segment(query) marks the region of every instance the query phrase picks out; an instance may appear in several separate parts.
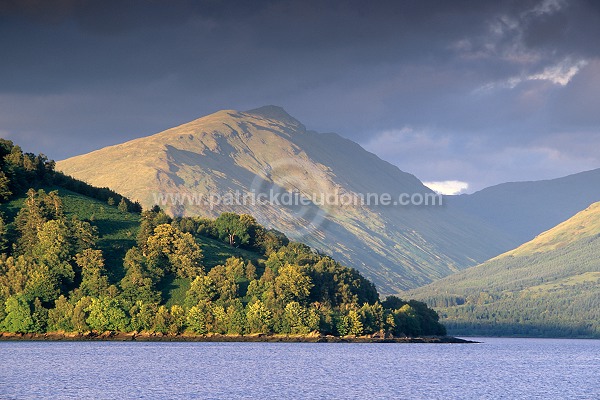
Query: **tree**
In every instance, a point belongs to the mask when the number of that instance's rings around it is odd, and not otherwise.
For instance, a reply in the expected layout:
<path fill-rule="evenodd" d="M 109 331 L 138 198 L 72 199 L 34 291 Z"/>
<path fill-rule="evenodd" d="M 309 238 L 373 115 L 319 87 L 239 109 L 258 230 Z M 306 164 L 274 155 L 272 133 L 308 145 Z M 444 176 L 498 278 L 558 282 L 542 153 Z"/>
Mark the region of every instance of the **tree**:
<path fill-rule="evenodd" d="M 106 294 L 109 286 L 108 278 L 104 274 L 104 260 L 101 250 L 85 249 L 82 254 L 76 254 L 76 263 L 81 269 L 81 274 L 82 278 L 79 288 L 83 296 L 99 297 Z"/>
<path fill-rule="evenodd" d="M 9 199 L 12 194 L 12 192 L 10 189 L 10 181 L 9 179 L 3 171 L 0 171 L 0 202 L 1 200 L 5 201 Z"/>
<path fill-rule="evenodd" d="M 131 308 L 129 312 L 131 318 L 130 321 L 130 330 L 139 332 L 144 331 L 151 331 L 154 324 L 154 319 L 158 308 L 156 304 L 145 303 L 139 299 Z"/>
<path fill-rule="evenodd" d="M 71 332 L 75 330 L 72 322 L 74 306 L 70 303 L 64 295 L 61 295 L 55 302 L 55 306 L 48 311 L 48 331 L 58 331 Z"/>
<path fill-rule="evenodd" d="M 27 197 L 23 206 L 15 218 L 15 226 L 19 234 L 16 244 L 17 250 L 17 254 L 30 254 L 38 240 L 38 231 L 41 227 L 48 219 L 47 213 L 43 206 L 41 199 L 43 193 L 37 193 L 31 188 L 27 193 Z"/>
<path fill-rule="evenodd" d="M 234 298 L 238 297 L 238 293 L 239 285 L 235 281 L 228 276 L 226 266 L 219 265 L 214 267 L 209 271 L 208 275 L 211 279 L 218 294 L 218 300 L 222 305 L 227 303 Z"/>
<path fill-rule="evenodd" d="M 231 334 L 240 335 L 244 334 L 246 331 L 246 313 L 243 305 L 239 298 L 235 299 L 231 303 L 227 308 L 227 328 L 228 326 L 227 333 Z"/>
<path fill-rule="evenodd" d="M 28 277 L 27 275 L 24 289 L 22 293 L 27 299 L 32 301 L 33 299 L 38 298 L 45 302 L 52 302 L 60 296 L 60 282 L 56 275 L 51 272 L 49 267 L 43 264 L 39 265 L 32 260 L 25 257 L 21 260 L 28 260 Z"/>
<path fill-rule="evenodd" d="M 7 228 L 3 217 L 1 213 L 0 214 L 0 254 L 4 254 L 7 249 L 8 245 L 7 232 Z"/>
<path fill-rule="evenodd" d="M 253 303 L 248 305 L 246 314 L 247 326 L 250 333 L 268 333 L 271 331 L 272 321 L 272 313 L 259 299 Z"/>
<path fill-rule="evenodd" d="M 363 323 L 363 329 L 365 334 L 370 334 L 381 331 L 384 327 L 384 309 L 380 303 L 376 303 L 372 305 L 365 303 L 358 311 L 360 318 Z"/>
<path fill-rule="evenodd" d="M 164 266 L 167 272 L 175 273 L 178 277 L 191 279 L 204 274 L 202 263 L 203 254 L 200 247 L 190 233 L 184 233 L 168 224 L 161 224 L 155 228 L 153 235 L 148 238 L 147 243 L 147 256 L 148 262 L 157 267 Z"/>
<path fill-rule="evenodd" d="M 209 331 L 209 325 L 211 317 L 210 314 L 210 303 L 205 301 L 201 301 L 195 306 L 191 307 L 187 313 L 187 325 L 189 329 L 193 332 L 197 334 L 207 334 Z"/>
<path fill-rule="evenodd" d="M 6 316 L 2 324 L 3 331 L 16 333 L 28 333 L 34 331 L 34 321 L 31 312 L 31 308 L 29 303 L 23 296 L 17 295 L 19 296 L 12 296 L 7 299 L 5 303 L 5 308 Z"/>
<path fill-rule="evenodd" d="M 119 201 L 118 207 L 117 207 L 119 211 L 123 212 L 127 212 L 129 211 L 127 202 L 126 202 L 124 198 L 121 198 L 120 203 Z"/>
<path fill-rule="evenodd" d="M 382 304 L 385 309 L 389 309 L 393 310 L 398 309 L 405 305 L 407 303 L 398 297 L 393 295 L 391 295 L 386 297 L 386 298 L 382 303 Z"/>
<path fill-rule="evenodd" d="M 162 224 L 167 224 L 171 223 L 171 218 L 162 210 L 158 206 L 154 206 L 151 210 L 141 212 L 141 221 L 140 226 L 137 237 L 137 242 L 139 247 L 143 249 L 146 247 L 148 238 L 154 234 L 156 227 Z"/>
<path fill-rule="evenodd" d="M 89 313 L 88 309 L 92 303 L 92 297 L 84 297 L 79 299 L 75 305 L 73 311 L 72 324 L 76 332 L 81 332 L 88 331 L 91 327 L 87 324 L 87 320 Z"/>
<path fill-rule="evenodd" d="M 73 216 L 67 224 L 69 231 L 71 249 L 72 253 L 82 253 L 85 249 L 94 248 L 98 239 L 98 230 L 88 222 L 79 220 L 77 216 Z"/>
<path fill-rule="evenodd" d="M 169 334 L 178 334 L 184 331 L 186 324 L 186 315 L 185 311 L 181 306 L 177 305 L 173 305 L 170 310 L 171 320 L 169 327 Z"/>
<path fill-rule="evenodd" d="M 56 283 L 62 292 L 66 292 L 69 288 L 75 276 L 74 270 L 70 263 L 72 258 L 70 244 L 69 231 L 65 223 L 60 220 L 50 220 L 43 224 L 41 228 L 38 232 L 38 240 L 33 249 L 33 256 L 37 263 L 42 267 L 46 267 L 50 276 Z"/>
<path fill-rule="evenodd" d="M 255 236 L 254 240 L 253 247 L 262 251 L 262 253 L 268 256 L 272 253 L 277 251 L 283 247 L 289 245 L 289 239 L 281 232 L 274 229 L 267 229 L 260 227 L 255 230 Z"/>
<path fill-rule="evenodd" d="M 211 277 L 207 276 L 197 276 L 191 284 L 190 287 L 186 293 L 184 304 L 188 309 L 194 306 L 198 305 L 199 302 L 204 301 L 212 301 L 216 299 L 217 295 L 217 290 L 215 285 Z"/>
<path fill-rule="evenodd" d="M 216 304 L 212 304 L 211 312 L 212 314 L 212 322 L 210 331 L 214 333 L 218 333 L 223 334 L 227 333 L 228 329 L 228 317 L 225 309 L 223 306 Z"/>
<path fill-rule="evenodd" d="M 289 264 L 279 269 L 279 273 L 275 279 L 275 291 L 279 299 L 285 304 L 294 301 L 302 302 L 309 296 L 311 288 L 314 286 L 311 279 L 302 268 L 296 265 L 291 265 Z"/>
<path fill-rule="evenodd" d="M 245 270 L 245 275 L 247 280 L 250 281 L 251 281 L 257 278 L 256 272 L 256 268 L 253 263 L 249 260 L 246 265 Z"/>
<path fill-rule="evenodd" d="M 251 236 L 251 231 L 256 225 L 256 220 L 252 217 L 246 214 L 239 215 L 234 213 L 223 213 L 215 220 L 214 225 L 218 235 L 221 240 L 227 240 L 230 246 L 234 246 L 238 247 L 241 245 L 246 245 L 250 242 Z"/>
<path fill-rule="evenodd" d="M 363 324 L 359 315 L 356 310 L 350 310 L 346 318 L 347 318 L 349 329 L 349 334 L 352 335 L 359 336 L 363 334 Z"/>
<path fill-rule="evenodd" d="M 319 320 L 320 320 L 318 312 L 313 308 L 308 308 L 302 307 L 299 303 L 294 301 L 289 303 L 285 306 L 284 315 L 284 333 L 301 334 L 307 334 L 313 331 L 317 331 L 319 328 Z"/>
<path fill-rule="evenodd" d="M 232 256 L 227 259 L 225 265 L 225 273 L 228 279 L 235 282 L 236 281 L 244 278 L 245 276 L 244 272 L 245 268 L 244 261 L 242 258 L 234 257 Z"/>
<path fill-rule="evenodd" d="M 172 319 L 169 310 L 166 306 L 162 305 L 158 307 L 158 308 L 154 317 L 154 321 L 152 329 L 155 332 L 163 333 L 164 334 L 168 333 L 172 322 Z"/>
<path fill-rule="evenodd" d="M 85 310 L 90 313 L 86 320 L 87 324 L 93 329 L 100 332 L 109 331 L 125 331 L 129 323 L 129 320 L 126 314 L 121 307 L 117 299 L 105 297 L 98 298 L 92 298 L 90 306 Z"/>
<path fill-rule="evenodd" d="M 395 328 L 392 332 L 395 336 L 417 336 L 421 334 L 421 329 L 418 318 L 416 310 L 408 304 L 406 304 L 399 309 L 393 311 Z"/>
<path fill-rule="evenodd" d="M 125 254 L 124 265 L 126 271 L 125 275 L 119 284 L 122 290 L 121 298 L 130 308 L 139 300 L 145 303 L 160 303 L 161 299 L 161 293 L 156 289 L 156 285 L 162 276 L 163 271 L 159 268 L 150 268 L 140 249 L 133 247 Z"/>
<path fill-rule="evenodd" d="M 48 322 L 48 310 L 42 306 L 42 304 L 39 298 L 36 298 L 33 303 L 33 307 L 32 318 L 33 322 L 32 331 L 38 333 L 42 333 L 47 330 Z"/>

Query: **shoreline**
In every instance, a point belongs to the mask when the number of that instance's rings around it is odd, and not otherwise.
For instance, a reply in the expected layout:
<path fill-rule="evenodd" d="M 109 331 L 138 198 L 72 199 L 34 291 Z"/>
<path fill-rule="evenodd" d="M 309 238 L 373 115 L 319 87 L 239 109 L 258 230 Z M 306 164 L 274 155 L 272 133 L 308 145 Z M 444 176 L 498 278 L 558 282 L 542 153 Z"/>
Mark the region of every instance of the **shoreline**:
<path fill-rule="evenodd" d="M 77 333 L 52 332 L 48 333 L 0 333 L 0 341 L 52 341 L 56 342 L 65 341 L 123 341 L 146 342 L 252 342 L 275 343 L 436 343 L 440 344 L 473 343 L 479 342 L 448 336 L 402 337 L 352 336 L 336 337 L 338 336 L 312 334 L 306 335 L 262 334 L 236 335 L 210 334 L 205 335 L 181 334 L 176 335 L 144 332 L 139 333 L 135 332 L 126 333 L 109 331 L 102 333 L 93 332 Z"/>

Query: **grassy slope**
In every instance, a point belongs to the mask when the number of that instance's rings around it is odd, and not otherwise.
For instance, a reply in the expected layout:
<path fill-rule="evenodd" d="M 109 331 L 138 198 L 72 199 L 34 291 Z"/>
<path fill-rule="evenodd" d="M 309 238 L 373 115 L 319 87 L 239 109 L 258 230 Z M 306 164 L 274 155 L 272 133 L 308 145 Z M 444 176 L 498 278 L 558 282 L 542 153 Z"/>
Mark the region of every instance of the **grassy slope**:
<path fill-rule="evenodd" d="M 424 300 L 437 309 L 452 334 L 501 334 L 587 336 L 600 337 L 600 203 L 596 203 L 573 217 L 516 249 L 480 265 L 466 270 L 427 286 L 408 292 L 411 297 Z"/>
<path fill-rule="evenodd" d="M 128 249 L 135 245 L 140 222 L 139 215 L 132 213 L 125 213 L 118 210 L 116 206 L 110 206 L 103 202 L 58 187 L 44 187 L 45 191 L 58 190 L 63 202 L 64 209 L 67 215 L 77 215 L 79 219 L 88 220 L 97 227 L 100 238 L 97 247 L 103 251 L 107 269 L 111 282 L 116 283 L 123 277 L 124 273 L 122 262 L 124 256 Z M 208 270 L 217 265 L 224 264 L 226 259 L 232 256 L 241 257 L 245 260 L 250 260 L 257 265 L 260 255 L 243 249 L 232 248 L 226 244 L 209 238 L 197 237 L 203 251 L 205 268 Z M 164 299 L 168 305 L 181 304 L 190 283 L 187 279 L 165 280 L 162 290 Z M 0 205 L 0 209 L 8 221 L 12 221 L 23 204 L 25 195 Z"/>

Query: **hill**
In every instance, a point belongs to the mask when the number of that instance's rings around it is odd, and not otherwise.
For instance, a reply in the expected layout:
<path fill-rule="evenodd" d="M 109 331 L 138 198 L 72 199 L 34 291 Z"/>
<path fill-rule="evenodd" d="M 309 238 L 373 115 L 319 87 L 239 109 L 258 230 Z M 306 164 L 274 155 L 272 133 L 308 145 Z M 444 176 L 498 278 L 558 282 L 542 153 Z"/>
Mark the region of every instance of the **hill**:
<path fill-rule="evenodd" d="M 540 233 L 550 229 L 591 204 L 600 200 L 600 168 L 555 179 L 526 182 L 516 182 L 506 183 L 490 187 L 469 195 L 447 196 L 448 207 L 455 207 L 479 218 L 487 224 L 509 235 L 513 241 L 513 247 L 517 246 L 530 240 Z"/>
<path fill-rule="evenodd" d="M 395 201 L 403 194 L 425 196 L 435 195 L 416 178 L 366 151 L 356 144 L 333 133 L 324 134 L 310 131 L 279 107 L 268 106 L 245 112 L 230 110 L 221 111 L 160 133 L 58 162 L 57 168 L 67 174 L 97 186 L 108 187 L 150 207 L 157 203 L 172 215 L 215 217 L 224 212 L 253 214 L 261 225 L 279 230 L 294 240 L 299 240 L 359 270 L 375 282 L 382 293 L 396 293 L 400 290 L 420 286 L 487 259 L 509 249 L 513 243 L 509 237 L 461 211 L 442 206 L 403 206 L 359 203 L 341 206 L 323 200 L 322 195 L 338 198 L 342 196 L 388 196 Z M 307 205 L 301 206 L 269 202 L 265 204 L 251 204 L 235 201 L 203 202 L 208 199 L 237 193 L 300 194 L 312 199 Z"/>
<path fill-rule="evenodd" d="M 426 286 L 407 293 L 407 295 L 424 301 L 439 312 L 452 334 L 487 335 L 507 335 L 585 337 L 600 337 L 600 203 L 595 203 L 576 215 L 519 247 L 486 262 Z"/>
<path fill-rule="evenodd" d="M 374 285 L 358 273 L 300 243 L 289 241 L 283 234 L 260 226 L 252 216 L 225 213 L 214 219 L 170 218 L 158 206 L 140 213 L 136 204 L 110 190 L 93 187 L 55 172 L 51 161 L 40 155 L 25 153 L 11 142 L 0 138 L 0 201 L 0 333 L 23 334 L 53 332 L 55 338 L 93 331 L 92 336 L 108 331 L 154 334 L 231 335 L 257 334 L 358 336 L 365 335 L 389 336 L 445 335 L 445 328 L 438 323 L 438 316 L 423 303 L 390 297 L 381 303 Z"/>

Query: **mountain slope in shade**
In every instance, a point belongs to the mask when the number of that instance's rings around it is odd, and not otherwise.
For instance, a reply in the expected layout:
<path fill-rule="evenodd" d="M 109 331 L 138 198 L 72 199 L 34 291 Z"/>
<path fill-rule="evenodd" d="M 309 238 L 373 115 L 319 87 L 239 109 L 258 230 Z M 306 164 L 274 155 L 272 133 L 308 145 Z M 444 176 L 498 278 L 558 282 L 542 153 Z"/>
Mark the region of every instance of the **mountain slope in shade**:
<path fill-rule="evenodd" d="M 540 336 L 583 336 L 600 337 L 600 202 L 594 204 L 567 220 L 517 248 L 475 267 L 470 268 L 426 286 L 410 291 L 406 295 L 422 300 L 435 307 L 442 316 L 444 321 L 454 334 L 488 334 L 493 335 L 514 334 Z"/>
<path fill-rule="evenodd" d="M 111 188 L 141 202 L 146 208 L 157 203 L 156 193 L 178 193 L 200 195 L 273 190 L 280 193 L 291 191 L 306 194 L 377 194 L 388 193 L 394 198 L 403 193 L 433 194 L 418 179 L 366 151 L 358 145 L 335 134 L 323 134 L 310 131 L 279 107 L 269 106 L 245 112 L 224 110 L 151 136 L 106 148 L 57 163 L 57 169 L 98 186 Z M 202 203 L 179 205 L 170 203 L 162 206 L 173 214 L 214 216 L 226 211 L 253 214 L 261 224 L 281 230 L 290 237 L 304 242 L 365 273 L 386 294 L 425 284 L 487 259 L 510 248 L 510 240 L 464 214 L 441 207 L 364 206 L 360 205 L 334 206 L 321 205 L 317 202 L 307 207 L 256 205 L 221 204 L 211 207 Z"/>
<path fill-rule="evenodd" d="M 600 168 L 555 179 L 529 182 L 518 182 L 506 183 L 490 187 L 469 195 L 448 196 L 448 204 L 480 218 L 485 222 L 511 236 L 516 246 L 532 239 L 541 232 L 548 230 L 594 202 L 600 201 Z"/>

